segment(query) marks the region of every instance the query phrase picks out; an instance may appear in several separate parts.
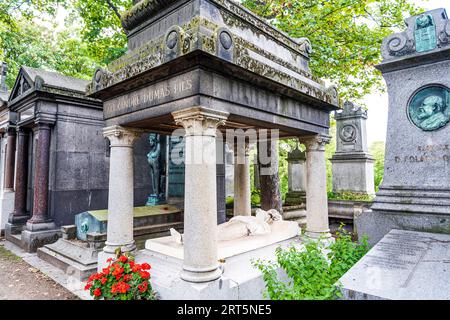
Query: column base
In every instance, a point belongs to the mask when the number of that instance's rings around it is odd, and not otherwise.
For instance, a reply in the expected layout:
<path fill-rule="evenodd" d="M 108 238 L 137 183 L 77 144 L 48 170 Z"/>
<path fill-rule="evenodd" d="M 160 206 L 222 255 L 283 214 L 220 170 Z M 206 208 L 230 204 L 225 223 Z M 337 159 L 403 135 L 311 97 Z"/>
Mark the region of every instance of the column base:
<path fill-rule="evenodd" d="M 21 215 L 16 215 L 12 213 L 9 216 L 8 221 L 10 224 L 15 225 L 25 225 L 30 218 L 30 216 L 25 214 Z"/>
<path fill-rule="evenodd" d="M 107 267 L 109 263 L 106 261 L 110 258 L 115 259 L 116 257 L 116 251 L 119 247 L 120 248 L 122 253 L 135 253 L 136 251 L 136 245 L 134 239 L 133 241 L 127 244 L 118 245 L 109 243 L 106 240 L 105 245 L 105 246 L 102 251 L 98 253 L 98 261 L 97 268 L 98 272 L 102 271 L 103 268 Z"/>
<path fill-rule="evenodd" d="M 317 232 L 319 231 L 306 231 L 304 236 L 311 239 L 324 239 L 324 240 L 332 238 L 332 236 L 329 229 L 328 230 Z"/>
<path fill-rule="evenodd" d="M 61 230 L 57 229 L 53 229 L 51 230 L 44 230 L 34 231 L 26 230 L 22 231 L 21 236 L 22 248 L 26 251 L 32 253 L 36 252 L 39 247 L 56 242 L 61 236 Z"/>
<path fill-rule="evenodd" d="M 56 224 L 51 220 L 44 221 L 40 222 L 30 222 L 30 219 L 26 224 L 26 230 L 33 232 L 38 231 L 44 231 L 56 229 Z"/>
<path fill-rule="evenodd" d="M 189 270 L 185 267 L 183 267 L 183 269 L 180 275 L 181 279 L 188 282 L 197 283 L 208 282 L 213 281 L 218 279 L 222 276 L 223 270 L 220 269 L 218 264 L 217 266 L 209 268 L 205 270 L 198 269 L 196 270 Z"/>

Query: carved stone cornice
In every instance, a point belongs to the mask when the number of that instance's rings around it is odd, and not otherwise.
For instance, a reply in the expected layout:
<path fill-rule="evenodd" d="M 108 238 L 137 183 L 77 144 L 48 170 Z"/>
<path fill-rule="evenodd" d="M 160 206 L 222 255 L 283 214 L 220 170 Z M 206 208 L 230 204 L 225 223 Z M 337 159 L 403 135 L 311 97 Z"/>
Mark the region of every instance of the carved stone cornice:
<path fill-rule="evenodd" d="M 225 112 L 218 111 L 211 109 L 199 107 L 195 107 L 191 108 L 178 111 L 171 113 L 177 125 L 182 125 L 186 132 L 184 136 L 205 136 L 216 137 L 216 130 L 220 125 L 224 125 L 229 114 Z"/>
<path fill-rule="evenodd" d="M 141 136 L 144 131 L 136 129 L 127 128 L 120 126 L 110 126 L 112 127 L 107 127 L 103 129 L 103 136 L 109 139 L 111 143 L 111 147 L 132 147 L 133 143 Z"/>
<path fill-rule="evenodd" d="M 331 140 L 331 136 L 323 134 L 316 134 L 318 135 L 309 136 L 305 136 L 299 137 L 299 139 L 306 147 L 306 152 L 313 151 L 320 151 L 324 152 L 325 151 L 325 147 Z"/>

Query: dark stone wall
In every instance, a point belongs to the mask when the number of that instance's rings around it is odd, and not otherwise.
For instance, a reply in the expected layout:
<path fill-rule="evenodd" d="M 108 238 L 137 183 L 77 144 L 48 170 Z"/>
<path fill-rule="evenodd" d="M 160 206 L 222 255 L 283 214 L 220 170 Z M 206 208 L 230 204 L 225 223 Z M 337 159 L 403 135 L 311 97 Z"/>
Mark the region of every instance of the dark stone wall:
<path fill-rule="evenodd" d="M 102 131 L 104 124 L 102 110 L 64 105 L 59 105 L 57 120 L 52 129 L 50 160 L 49 205 L 49 214 L 55 221 L 56 225 L 74 224 L 74 215 L 89 210 L 107 209 L 108 201 L 109 165 L 109 141 L 103 137 Z M 148 135 L 144 134 L 134 145 L 135 177 L 135 206 L 144 206 L 151 189 L 151 184 L 146 156 L 149 150 Z"/>

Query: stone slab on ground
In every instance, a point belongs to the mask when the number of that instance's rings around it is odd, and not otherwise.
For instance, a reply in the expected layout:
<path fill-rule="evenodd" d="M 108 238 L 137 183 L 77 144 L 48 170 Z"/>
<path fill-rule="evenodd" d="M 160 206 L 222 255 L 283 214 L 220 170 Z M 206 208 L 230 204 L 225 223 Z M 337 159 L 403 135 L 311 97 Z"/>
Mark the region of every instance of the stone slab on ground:
<path fill-rule="evenodd" d="M 387 234 L 356 264 L 339 280 L 343 286 L 344 299 L 363 299 L 422 300 L 426 299 L 439 300 L 445 300 L 450 299 L 450 235 L 401 230 L 394 229 Z"/>

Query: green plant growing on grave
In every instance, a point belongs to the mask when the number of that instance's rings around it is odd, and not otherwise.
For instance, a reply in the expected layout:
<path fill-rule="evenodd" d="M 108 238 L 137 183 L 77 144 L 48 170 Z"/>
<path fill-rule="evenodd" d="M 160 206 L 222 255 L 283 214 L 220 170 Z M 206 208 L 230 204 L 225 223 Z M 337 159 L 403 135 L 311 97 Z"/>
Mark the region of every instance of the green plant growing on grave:
<path fill-rule="evenodd" d="M 327 247 L 325 246 L 324 241 L 315 241 L 311 240 L 304 243 L 304 248 L 300 249 L 293 246 L 286 249 L 277 248 L 276 253 L 277 262 L 258 259 L 252 264 L 261 271 L 265 282 L 266 288 L 265 297 L 274 300 L 327 300 L 336 299 L 341 296 L 340 287 L 338 281 L 344 273 L 348 271 L 369 249 L 367 238 L 363 238 L 361 243 L 353 242 L 351 233 L 345 231 L 342 224 L 337 233 L 336 241 Z M 288 281 L 283 281 L 277 271 L 280 266 L 288 277 Z"/>
<path fill-rule="evenodd" d="M 348 192 L 341 192 L 337 193 L 330 191 L 328 193 L 328 199 L 331 200 L 343 200 L 360 201 L 364 201 L 368 202 L 373 201 L 374 197 L 373 195 L 363 194 L 364 193 Z"/>
<path fill-rule="evenodd" d="M 91 296 L 96 300 L 104 299 L 105 300 L 156 300 L 156 294 L 152 289 L 150 282 L 150 272 L 151 266 L 146 263 L 139 264 L 134 261 L 134 256 L 128 253 L 122 254 L 119 249 L 116 253 L 116 259 L 109 258 L 107 261 L 109 265 L 100 272 L 90 276 L 84 289 L 89 291 Z"/>

